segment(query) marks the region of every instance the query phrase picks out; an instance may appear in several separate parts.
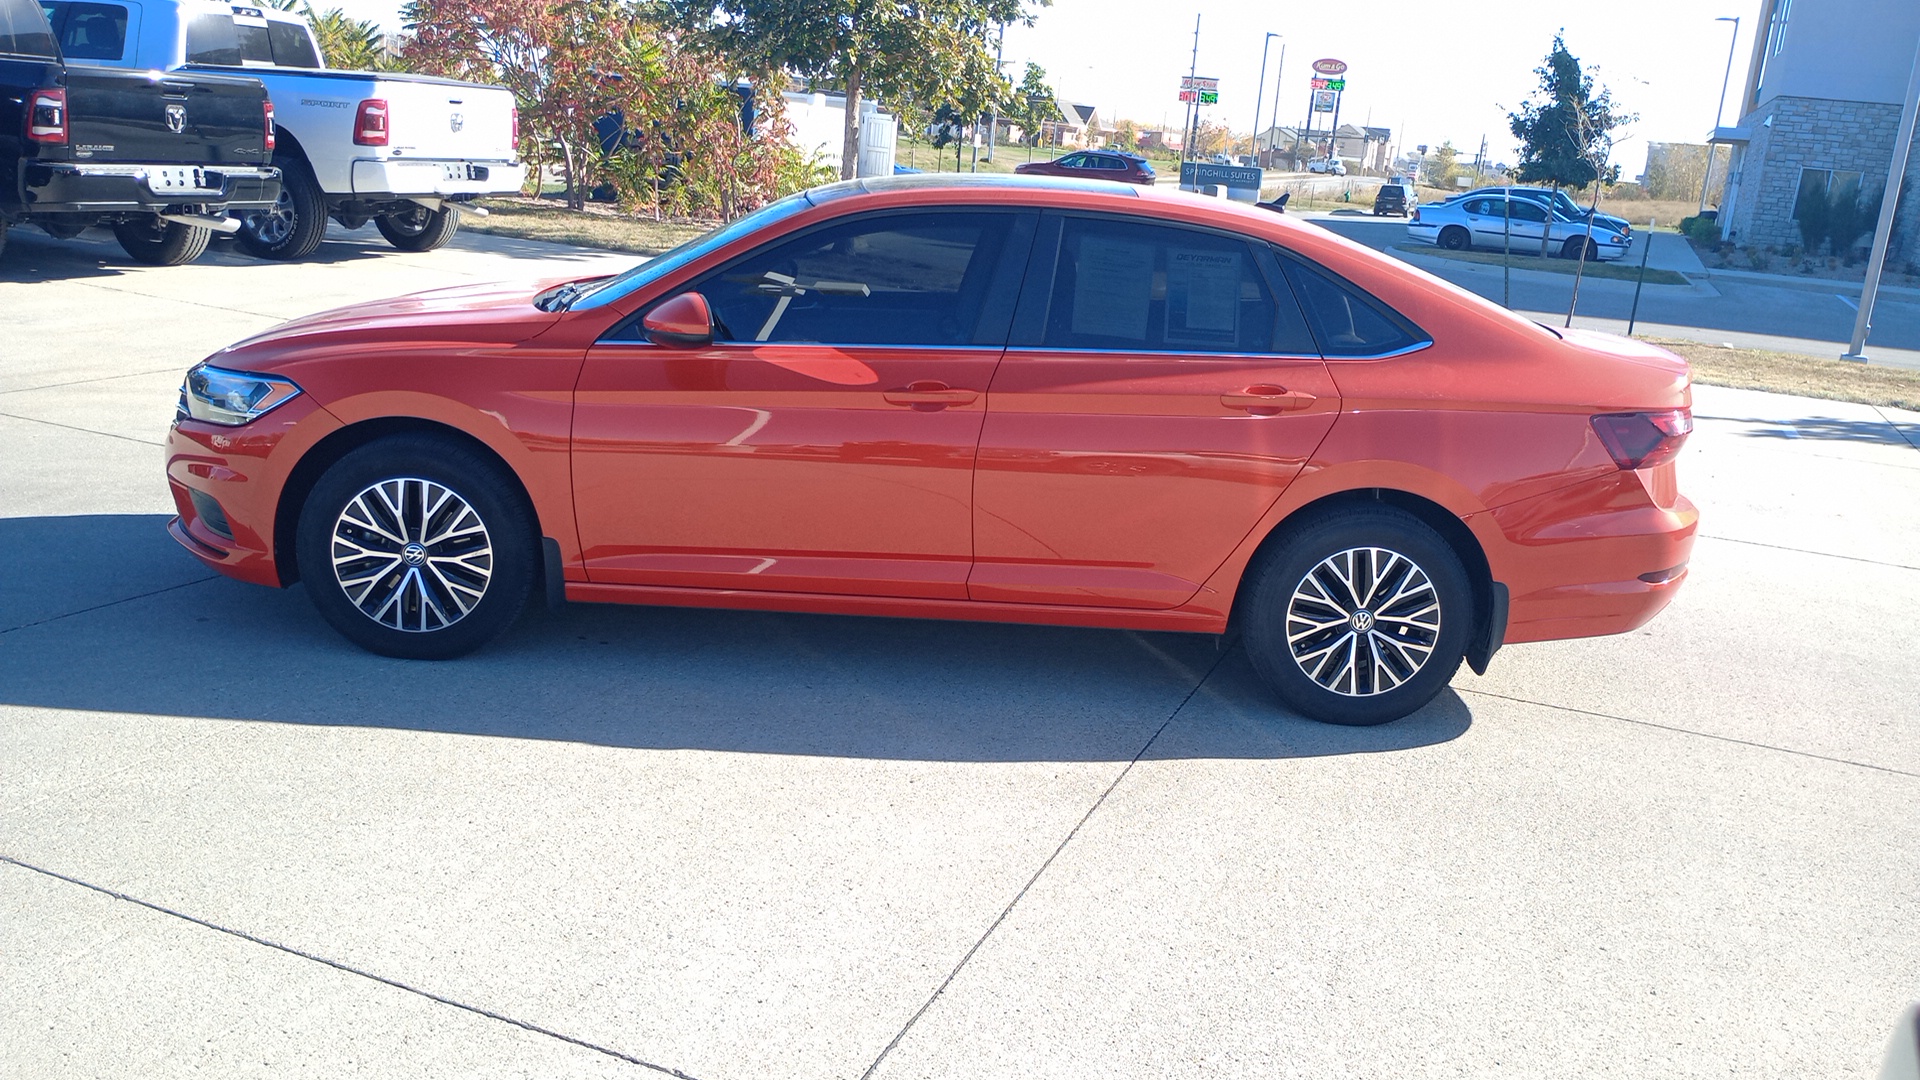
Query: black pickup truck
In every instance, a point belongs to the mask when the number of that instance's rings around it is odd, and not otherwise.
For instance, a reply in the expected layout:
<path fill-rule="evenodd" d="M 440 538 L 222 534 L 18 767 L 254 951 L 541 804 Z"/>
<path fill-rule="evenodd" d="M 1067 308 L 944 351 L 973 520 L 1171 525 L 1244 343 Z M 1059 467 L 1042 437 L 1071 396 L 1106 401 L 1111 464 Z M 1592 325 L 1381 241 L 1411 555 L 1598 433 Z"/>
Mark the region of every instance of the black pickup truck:
<path fill-rule="evenodd" d="M 244 76 L 147 72 L 65 62 L 62 42 L 84 57 L 94 37 L 126 34 L 125 24 L 105 17 L 57 30 L 36 0 L 0 0 L 0 250 L 9 226 L 32 224 L 59 238 L 71 238 L 93 224 L 110 226 L 129 256 L 143 263 L 166 266 L 189 262 L 204 252 L 214 231 L 232 232 L 238 224 L 226 214 L 273 209 L 279 196 L 280 174 L 272 166 L 274 114 L 261 82 Z"/>

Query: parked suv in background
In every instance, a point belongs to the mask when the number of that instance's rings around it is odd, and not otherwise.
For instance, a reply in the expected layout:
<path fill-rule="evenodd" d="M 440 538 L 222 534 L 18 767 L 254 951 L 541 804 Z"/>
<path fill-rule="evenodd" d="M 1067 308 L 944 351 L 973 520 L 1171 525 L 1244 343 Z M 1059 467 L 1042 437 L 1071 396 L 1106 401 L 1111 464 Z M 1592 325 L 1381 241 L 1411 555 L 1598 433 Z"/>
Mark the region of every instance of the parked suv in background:
<path fill-rule="evenodd" d="M 128 27 L 124 8 L 118 21 L 93 12 L 81 17 L 58 11 L 51 23 L 35 0 L 0 0 L 0 248 L 10 225 L 33 224 L 59 239 L 71 238 L 92 225 L 109 225 L 130 257 L 155 266 L 190 262 L 204 252 L 214 230 L 231 230 L 227 212 L 270 208 L 279 192 L 278 176 L 268 164 L 273 145 L 273 109 L 259 80 L 239 76 L 201 73 L 164 75 L 66 63 L 62 56 L 84 61 L 119 46 Z"/>
<path fill-rule="evenodd" d="M 266 213 L 247 214 L 237 240 L 254 255 L 278 260 L 304 259 L 320 245 L 329 216 L 351 230 L 373 222 L 390 244 L 407 251 L 438 249 L 452 238 L 464 211 L 464 201 L 483 194 L 518 192 L 526 171 L 517 157 L 518 122 L 512 96 L 505 88 L 412 74 L 327 70 L 306 18 L 294 12 L 211 0 L 43 0 L 57 20 L 108 17 L 126 28 L 125 40 L 89 55 L 93 63 L 146 70 L 230 73 L 258 78 L 274 97 L 279 131 L 271 162 L 284 174 L 280 198 Z"/>
<path fill-rule="evenodd" d="M 1373 207 L 1373 213 L 1377 216 L 1392 214 L 1407 217 L 1418 203 L 1417 197 L 1407 184 L 1389 183 L 1382 186 L 1377 192 Z"/>
<path fill-rule="evenodd" d="M 1106 180 L 1150 186 L 1156 182 L 1156 173 L 1150 164 L 1140 156 L 1112 150 L 1096 150 L 1071 153 L 1051 161 L 1025 163 L 1015 167 L 1018 174 L 1072 177 Z"/>
<path fill-rule="evenodd" d="M 1338 159 L 1330 158 L 1317 158 L 1308 163 L 1307 168 L 1309 172 L 1344 176 L 1347 172 L 1345 165 Z"/>

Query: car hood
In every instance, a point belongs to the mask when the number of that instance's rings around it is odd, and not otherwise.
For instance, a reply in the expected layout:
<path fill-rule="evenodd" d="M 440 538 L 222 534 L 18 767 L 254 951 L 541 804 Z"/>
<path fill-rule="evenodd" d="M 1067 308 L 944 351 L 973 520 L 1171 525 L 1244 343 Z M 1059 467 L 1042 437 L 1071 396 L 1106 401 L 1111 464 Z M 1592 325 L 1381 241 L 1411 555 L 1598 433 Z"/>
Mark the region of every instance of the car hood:
<path fill-rule="evenodd" d="M 291 320 L 232 345 L 217 356 L 229 361 L 239 357 L 258 362 L 309 355 L 315 350 L 432 342 L 510 345 L 529 340 L 553 324 L 561 315 L 539 310 L 532 302 L 538 294 L 560 282 L 548 280 L 492 283 L 445 288 L 319 312 Z"/>

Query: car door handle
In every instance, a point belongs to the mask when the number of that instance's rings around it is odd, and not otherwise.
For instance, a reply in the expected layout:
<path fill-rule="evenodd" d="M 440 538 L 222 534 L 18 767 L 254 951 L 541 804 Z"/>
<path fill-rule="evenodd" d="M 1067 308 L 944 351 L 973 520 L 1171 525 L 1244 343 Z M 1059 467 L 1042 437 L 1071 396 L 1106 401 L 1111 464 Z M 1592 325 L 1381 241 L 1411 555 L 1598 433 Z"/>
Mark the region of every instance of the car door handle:
<path fill-rule="evenodd" d="M 944 383 L 935 381 L 917 381 L 902 389 L 883 391 L 883 397 L 886 402 L 896 405 L 921 407 L 934 406 L 966 405 L 976 401 L 979 395 L 977 391 L 953 388 Z"/>
<path fill-rule="evenodd" d="M 1265 385 L 1256 385 L 1237 393 L 1221 394 L 1220 401 L 1226 407 L 1246 410 L 1256 415 L 1273 415 L 1287 411 L 1295 411 L 1307 408 L 1317 400 L 1317 396 L 1304 392 L 1287 390 L 1281 387 Z"/>

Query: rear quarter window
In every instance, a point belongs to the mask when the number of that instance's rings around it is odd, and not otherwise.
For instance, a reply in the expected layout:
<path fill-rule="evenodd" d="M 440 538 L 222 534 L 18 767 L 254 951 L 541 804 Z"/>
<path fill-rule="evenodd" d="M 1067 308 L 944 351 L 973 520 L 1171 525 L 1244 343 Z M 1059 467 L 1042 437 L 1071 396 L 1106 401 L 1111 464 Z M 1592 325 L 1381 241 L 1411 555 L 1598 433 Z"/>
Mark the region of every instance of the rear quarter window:
<path fill-rule="evenodd" d="M 187 28 L 187 63 L 216 66 L 270 65 L 274 62 L 267 21 L 257 14 L 240 14 L 211 13 L 195 16 Z"/>
<path fill-rule="evenodd" d="M 1285 273 L 1294 290 L 1323 355 L 1329 359 L 1379 357 L 1431 343 L 1432 337 L 1392 308 L 1332 272 L 1285 249 L 1276 249 Z"/>
<path fill-rule="evenodd" d="M 268 36 L 273 62 L 277 67 L 320 68 L 323 64 L 304 25 L 274 20 L 268 22 Z"/>
<path fill-rule="evenodd" d="M 54 42 L 47 18 L 37 0 L 0 0 L 0 54 L 41 58 L 51 58 L 55 56 Z"/>

